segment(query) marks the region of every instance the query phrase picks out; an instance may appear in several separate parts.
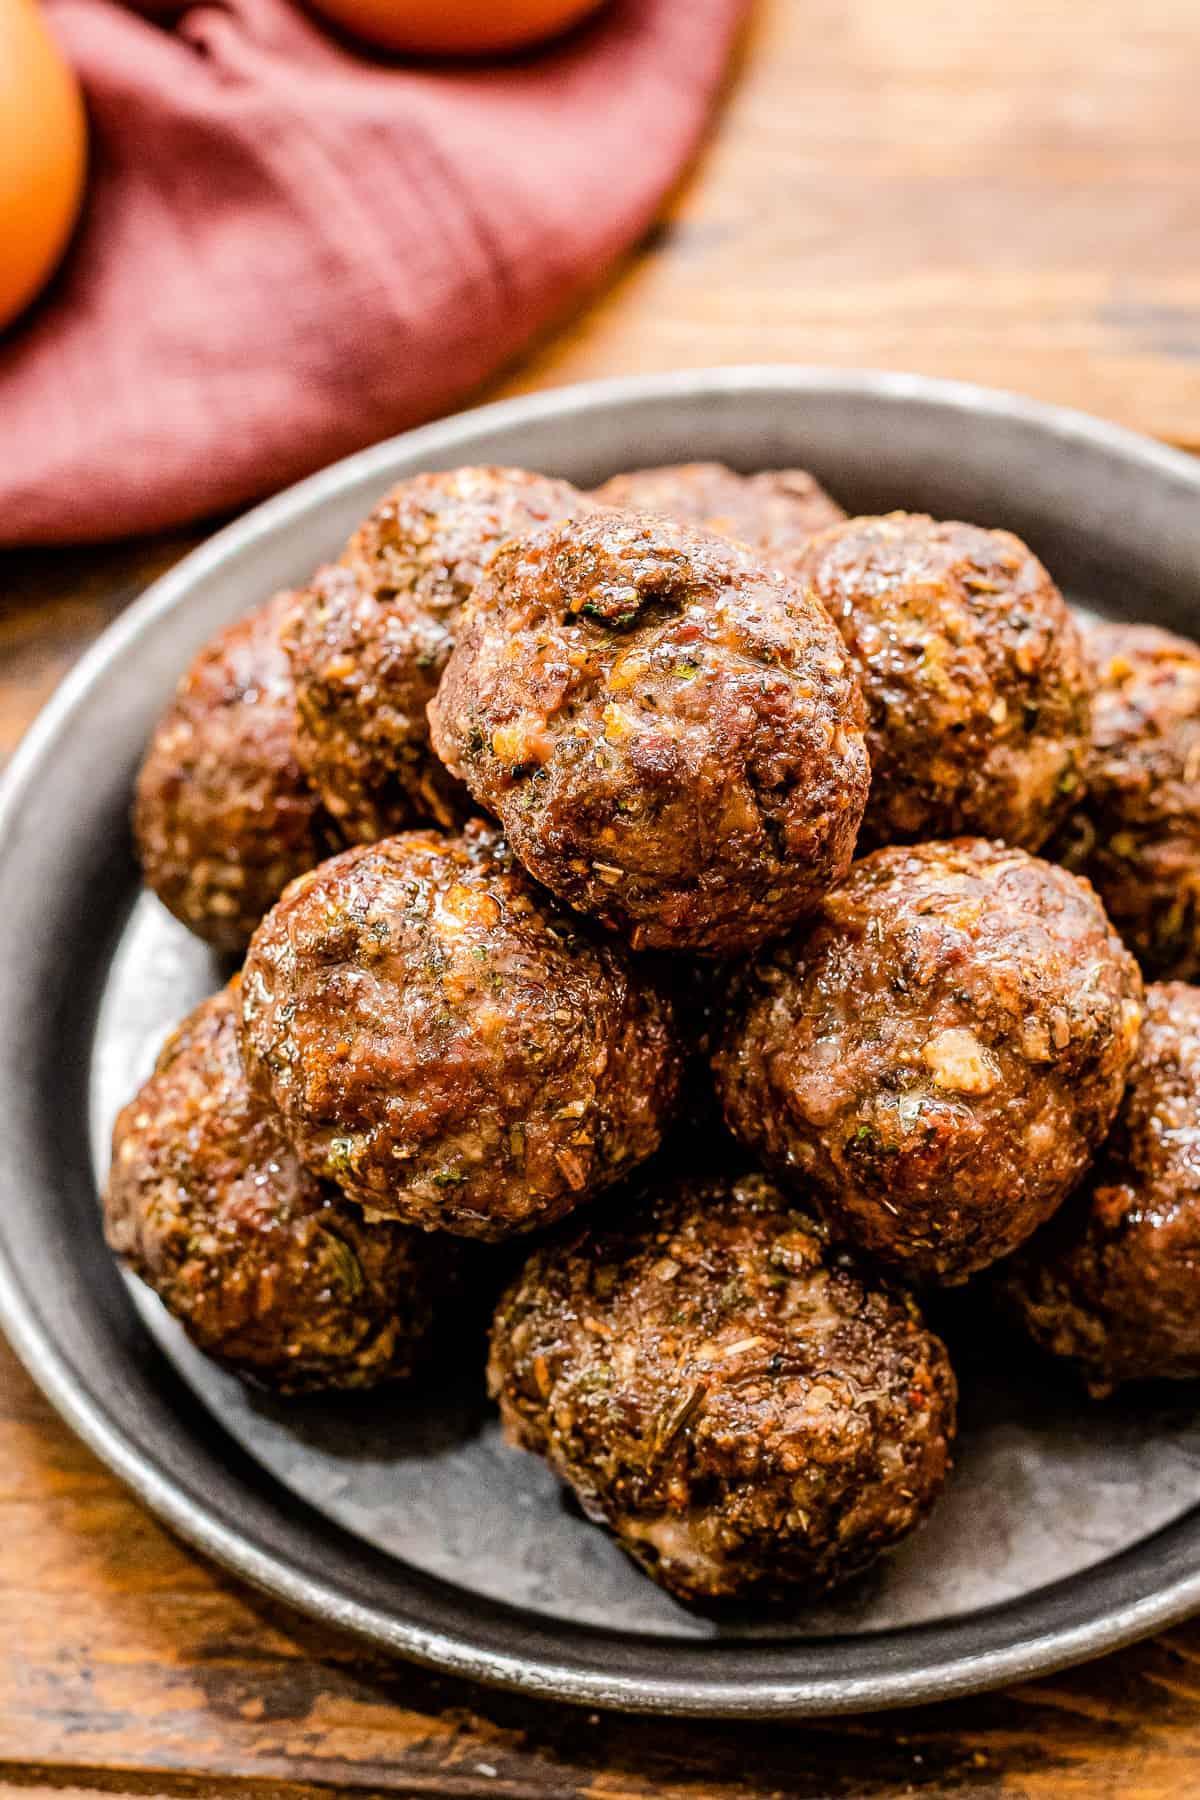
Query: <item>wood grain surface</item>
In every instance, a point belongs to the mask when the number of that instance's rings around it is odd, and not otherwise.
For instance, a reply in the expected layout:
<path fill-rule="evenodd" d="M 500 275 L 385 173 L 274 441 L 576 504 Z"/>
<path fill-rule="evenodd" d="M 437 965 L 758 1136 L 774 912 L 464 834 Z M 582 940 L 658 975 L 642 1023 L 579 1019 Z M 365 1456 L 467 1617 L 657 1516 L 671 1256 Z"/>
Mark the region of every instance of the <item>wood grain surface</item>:
<path fill-rule="evenodd" d="M 908 368 L 1005 385 L 1086 408 L 1200 449 L 1200 7 L 1195 0 L 1093 0 L 1087 8 L 1002 0 L 769 0 L 754 17 L 715 134 L 650 240 L 577 319 L 481 397 L 605 374 L 758 359 Z M 800 1729 L 671 1725 L 534 1705 L 389 1664 L 255 1596 L 176 1544 L 74 1440 L 0 1345 L 0 1792 L 50 1796 L 155 1795 L 307 1800 L 338 1786 L 365 1795 L 592 1797 L 729 1796 L 731 1800 L 987 1795 L 1039 1800 L 1180 1800 L 1200 1792 L 1200 1623 L 1055 1679 L 980 1700 Z M 136 546 L 0 558 L 0 756 L 7 753 L 61 675 L 117 611 L 201 534 L 190 531 Z"/>
<path fill-rule="evenodd" d="M 512 376 L 509 389 L 639 370 L 758 360 L 909 369 L 1003 386 L 1096 412 L 1192 448 L 1200 448 L 1200 159 L 1200 6 L 1189 0 L 907 0 L 776 0 L 758 7 L 715 139 L 646 253 L 633 261 L 589 313 Z"/>

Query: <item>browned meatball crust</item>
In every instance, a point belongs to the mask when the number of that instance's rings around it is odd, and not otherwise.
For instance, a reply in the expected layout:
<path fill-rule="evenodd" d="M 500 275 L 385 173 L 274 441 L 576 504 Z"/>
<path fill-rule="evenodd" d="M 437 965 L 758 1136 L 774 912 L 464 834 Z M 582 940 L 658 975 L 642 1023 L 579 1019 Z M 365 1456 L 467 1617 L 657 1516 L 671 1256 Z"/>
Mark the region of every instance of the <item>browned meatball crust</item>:
<path fill-rule="evenodd" d="M 201 1005 L 167 1042 L 153 1075 L 117 1119 L 105 1204 L 106 1233 L 111 1247 L 155 1291 L 203 1351 L 242 1374 L 283 1391 L 360 1387 L 409 1375 L 424 1358 L 440 1312 L 457 1290 L 462 1247 L 388 1221 L 370 1225 L 335 1189 L 308 1176 L 282 1138 L 277 1123 L 246 1086 L 238 1046 L 240 999 L 236 980 Z"/>
<path fill-rule="evenodd" d="M 830 1222 L 851 1241 L 918 1278 L 955 1282 L 1012 1250 L 1063 1201 L 1112 1121 L 1136 1047 L 1142 988 L 1137 966 L 1118 940 L 1089 884 L 1014 847 L 964 839 L 871 853 L 826 898 L 817 930 L 767 952 L 744 976 L 715 1065 L 728 1123 L 738 1136 L 800 1182 L 815 1184 Z"/>
<path fill-rule="evenodd" d="M 314 1173 L 333 1179 L 371 1213 L 493 1240 L 553 1220 L 596 1193 L 654 1151 L 676 1102 L 681 1067 L 670 1008 L 615 943 L 597 941 L 528 881 L 496 831 L 475 822 L 459 838 L 414 831 L 342 854 L 291 887 L 254 936 L 244 972 L 244 1047 L 252 1082 L 276 1104 L 299 1156 Z"/>
<path fill-rule="evenodd" d="M 868 780 L 861 698 L 842 644 L 822 609 L 733 545 L 668 522 L 632 514 L 597 513 L 505 545 L 481 580 L 430 713 L 435 748 L 481 803 L 501 816 L 516 854 L 533 875 L 569 904 L 630 935 L 634 946 L 728 956 L 753 947 L 813 908 L 851 859 Z"/>
<path fill-rule="evenodd" d="M 1200 645 L 1154 627 L 1112 624 L 1087 634 L 1096 677 L 1087 795 L 1056 846 L 1054 853 L 1092 879 L 1119 931 L 1149 975 L 1193 979 L 1200 976 Z"/>
<path fill-rule="evenodd" d="M 1078 1364 L 1092 1392 L 1100 1397 L 1120 1383 L 1145 1379 L 1192 1379 L 1200 1377 L 1200 989 L 1180 983 L 1149 986 L 1137 1060 L 1112 1132 L 1078 1192 L 1002 1271 L 1002 1293 L 1037 1343 Z"/>
<path fill-rule="evenodd" d="M 146 882 L 176 917 L 220 951 L 242 950 L 260 919 L 291 879 L 314 865 L 336 845 L 331 826 L 299 766 L 295 728 L 295 690 L 281 636 L 293 597 L 283 593 L 223 631 L 196 657 L 154 733 L 136 784 L 134 830 Z"/>
<path fill-rule="evenodd" d="M 1037 850 L 1080 790 L 1089 726 L 1090 677 L 1078 627 L 1054 582 L 1022 541 L 1010 533 L 897 512 L 886 517 L 850 519 L 815 538 L 800 561 L 800 571 L 842 632 L 866 698 L 872 783 L 859 847 L 964 834 L 984 834 Z"/>
<path fill-rule="evenodd" d="M 592 494 L 597 503 L 667 518 L 743 543 L 770 565 L 790 572 L 811 536 L 842 520 L 846 514 L 807 471 L 797 469 L 769 470 L 744 477 L 720 463 L 710 462 L 654 467 L 616 475 Z"/>
<path fill-rule="evenodd" d="M 305 769 L 347 839 L 364 843 L 425 820 L 451 826 L 472 811 L 467 795 L 430 753 L 426 711 L 451 651 L 460 610 L 498 544 L 543 522 L 567 516 L 591 504 L 567 483 L 512 468 L 468 467 L 410 478 L 393 489 L 356 532 L 336 564 L 322 569 L 301 597 L 289 637 L 298 697 L 300 754 Z"/>
<path fill-rule="evenodd" d="M 493 1328 L 488 1381 L 510 1439 L 545 1458 L 595 1521 L 604 1524 L 655 1579 L 684 1600 L 800 1592 L 811 1596 L 860 1572 L 924 1519 L 944 1484 L 955 1420 L 955 1383 L 943 1344 L 925 1328 L 913 1302 L 862 1274 L 828 1247 L 822 1228 L 761 1176 L 678 1182 L 535 1251 L 500 1303 Z"/>

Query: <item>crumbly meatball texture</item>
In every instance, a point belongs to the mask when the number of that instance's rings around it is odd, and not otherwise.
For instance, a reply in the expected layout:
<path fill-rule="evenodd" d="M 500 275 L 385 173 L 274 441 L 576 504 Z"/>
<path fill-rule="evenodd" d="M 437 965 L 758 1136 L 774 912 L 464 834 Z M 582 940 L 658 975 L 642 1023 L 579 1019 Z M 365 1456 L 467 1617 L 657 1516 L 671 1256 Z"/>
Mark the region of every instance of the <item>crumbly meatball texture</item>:
<path fill-rule="evenodd" d="M 859 1573 L 924 1519 L 944 1484 L 955 1421 L 955 1382 L 943 1344 L 923 1324 L 913 1301 L 860 1274 L 844 1256 L 833 1254 L 814 1219 L 760 1176 L 738 1180 L 691 1180 L 650 1192 L 635 1206 L 536 1250 L 499 1305 L 492 1331 L 489 1382 L 510 1440 L 544 1457 L 585 1507 L 657 1581 L 684 1600 L 818 1593 Z"/>
<path fill-rule="evenodd" d="M 357 531 L 336 564 L 321 569 L 300 599 L 288 637 L 297 688 L 300 754 L 306 771 L 348 840 L 363 843 L 423 821 L 451 826 L 472 811 L 468 797 L 431 754 L 426 711 L 451 651 L 460 611 L 495 548 L 506 539 L 590 505 L 570 484 L 517 469 L 468 466 L 448 472 L 415 476 L 394 488 Z"/>
<path fill-rule="evenodd" d="M 1095 628 L 1087 637 L 1096 677 L 1087 795 L 1055 847 L 1055 854 L 1092 879 L 1121 935 L 1152 977 L 1200 978 L 1200 645 L 1157 628 L 1114 624 Z"/>
<path fill-rule="evenodd" d="M 223 631 L 196 657 L 154 733 L 136 783 L 134 830 L 146 882 L 178 919 L 220 951 L 243 950 L 256 926 L 290 880 L 319 862 L 336 845 L 332 826 L 300 769 L 295 732 L 295 689 L 281 635 L 294 597 L 283 593 Z"/>
<path fill-rule="evenodd" d="M 1033 850 L 1039 849 L 1080 791 L 1089 731 L 1090 676 L 1078 626 L 1050 576 L 1021 540 L 1010 533 L 897 512 L 886 517 L 850 519 L 813 539 L 800 562 L 800 572 L 843 634 L 866 699 L 872 782 L 859 848 L 968 834 L 992 835 Z"/>
<path fill-rule="evenodd" d="M 1054 1219 L 998 1274 L 1004 1299 L 1040 1346 L 1077 1364 L 1094 1395 L 1103 1396 L 1118 1384 L 1145 1379 L 1192 1379 L 1200 1377 L 1200 989 L 1180 983 L 1150 985 L 1137 1061 L 1112 1131 L 1085 1182 Z"/>
<path fill-rule="evenodd" d="M 529 882 L 495 831 L 473 823 L 460 838 L 413 832 L 343 853 L 292 887 L 256 933 L 245 967 L 243 1044 L 252 1081 L 277 1106 L 296 1151 L 312 1172 L 334 1180 L 371 1213 L 492 1240 L 549 1222 L 594 1195 L 655 1150 L 676 1103 L 681 1071 L 670 1007 L 615 943 L 597 941 Z"/>
<path fill-rule="evenodd" d="M 826 900 L 817 930 L 768 952 L 746 972 L 714 1064 L 728 1122 L 736 1135 L 794 1178 L 815 1185 L 832 1226 L 862 1248 L 920 1279 L 955 1283 L 1014 1249 L 1064 1200 L 1112 1122 L 1136 1047 L 1143 991 L 1137 965 L 1118 940 L 1089 884 L 1020 850 L 981 840 L 959 840 L 871 853 Z"/>
<path fill-rule="evenodd" d="M 104 1205 L 109 1244 L 179 1319 L 201 1350 L 240 1373 L 284 1392 L 361 1387 L 410 1375 L 427 1354 L 439 1313 L 455 1294 L 461 1270 L 461 1247 L 388 1221 L 370 1225 L 336 1190 L 309 1177 L 287 1146 L 273 1118 L 247 1089 L 238 1048 L 239 994 L 236 980 L 197 1009 L 168 1042 L 149 1081 L 118 1117 Z"/>
<path fill-rule="evenodd" d="M 841 642 L 822 609 L 733 544 L 649 517 L 610 511 L 541 531 L 503 547 L 481 579 L 430 714 L 435 749 L 483 805 L 500 816 L 516 854 L 534 876 L 570 905 L 629 935 L 634 946 L 728 956 L 753 947 L 812 909 L 851 859 L 868 783 L 861 697 Z"/>
<path fill-rule="evenodd" d="M 711 462 L 655 467 L 619 474 L 595 491 L 592 497 L 601 504 L 672 519 L 742 543 L 758 553 L 769 565 L 789 572 L 812 535 L 842 520 L 846 514 L 809 473 L 800 469 L 770 470 L 744 477 L 720 463 Z"/>

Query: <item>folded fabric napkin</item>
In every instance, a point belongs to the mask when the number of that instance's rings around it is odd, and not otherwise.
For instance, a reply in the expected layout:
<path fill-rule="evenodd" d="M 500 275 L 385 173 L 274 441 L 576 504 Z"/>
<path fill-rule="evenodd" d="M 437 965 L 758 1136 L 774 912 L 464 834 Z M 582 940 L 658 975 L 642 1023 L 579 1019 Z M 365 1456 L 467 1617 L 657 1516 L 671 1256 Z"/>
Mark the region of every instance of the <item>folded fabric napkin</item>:
<path fill-rule="evenodd" d="M 168 526 L 263 494 L 348 451 L 441 412 L 556 318 L 643 232 L 697 142 L 747 0 L 614 0 L 589 24 L 543 52 L 485 67 L 378 60 L 342 45 L 287 0 L 224 0 L 139 14 L 105 0 L 47 0 L 47 16 L 84 82 L 91 123 L 92 172 L 85 218 L 62 273 L 33 314 L 0 339 L 0 543 L 60 542 L 107 538 Z"/>

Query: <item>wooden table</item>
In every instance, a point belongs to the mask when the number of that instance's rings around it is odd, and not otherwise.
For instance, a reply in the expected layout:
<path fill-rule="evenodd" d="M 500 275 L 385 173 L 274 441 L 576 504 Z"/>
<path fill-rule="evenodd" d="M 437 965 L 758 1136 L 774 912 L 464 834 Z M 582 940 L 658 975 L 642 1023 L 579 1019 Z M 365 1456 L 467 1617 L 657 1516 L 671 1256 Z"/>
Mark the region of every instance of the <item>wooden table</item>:
<path fill-rule="evenodd" d="M 490 390 L 504 393 L 611 372 L 763 359 L 906 367 L 1005 385 L 1086 407 L 1200 450 L 1200 11 L 1195 0 L 1092 0 L 1086 8 L 1018 0 L 771 0 L 749 29 L 713 139 L 650 239 L 585 313 Z M 0 1347 L 0 1791 L 299 1799 L 343 1783 L 369 1794 L 587 1796 L 871 1796 L 1184 1797 L 1200 1793 L 1200 1623 L 1073 1673 L 993 1697 L 911 1713 L 800 1729 L 675 1726 L 531 1705 L 384 1662 L 261 1599 L 176 1545 L 69 1434 Z M 61 674 L 119 608 L 201 534 L 187 531 L 146 545 L 0 559 L 0 753 L 7 752 Z"/>

